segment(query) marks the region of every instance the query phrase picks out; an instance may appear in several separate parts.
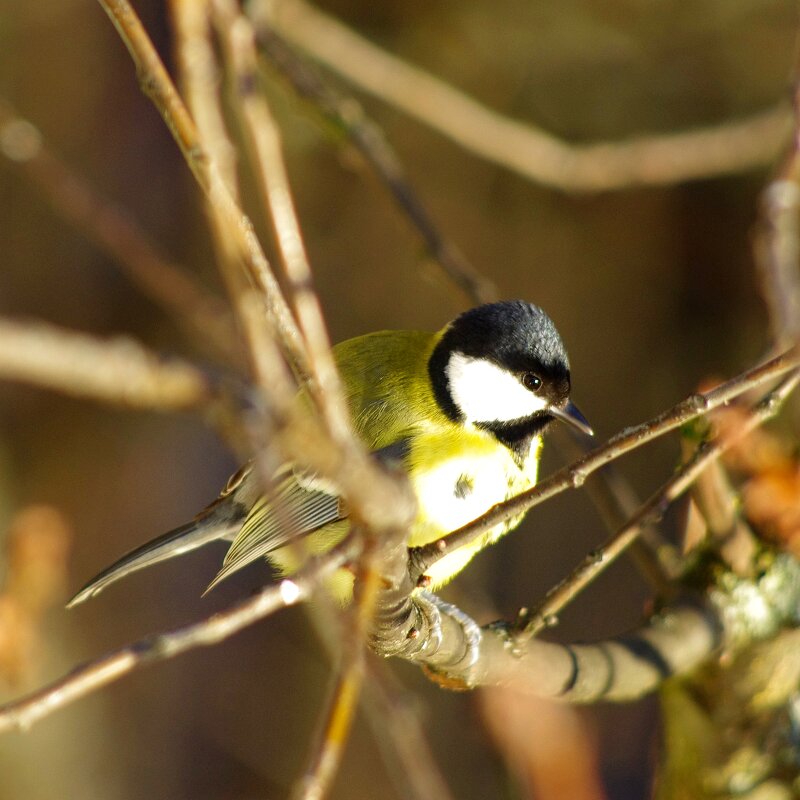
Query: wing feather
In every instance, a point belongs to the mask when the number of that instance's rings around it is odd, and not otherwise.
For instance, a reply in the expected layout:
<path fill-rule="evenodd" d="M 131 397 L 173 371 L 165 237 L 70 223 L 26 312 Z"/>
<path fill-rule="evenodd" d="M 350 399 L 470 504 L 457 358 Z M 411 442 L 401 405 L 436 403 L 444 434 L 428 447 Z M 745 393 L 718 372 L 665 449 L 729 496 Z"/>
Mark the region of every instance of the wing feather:
<path fill-rule="evenodd" d="M 234 572 L 295 540 L 331 523 L 344 519 L 340 498 L 333 494 L 317 489 L 309 489 L 300 484 L 293 474 L 283 479 L 269 496 L 259 498 L 250 510 L 226 555 L 221 569 L 209 585 L 206 592 Z"/>

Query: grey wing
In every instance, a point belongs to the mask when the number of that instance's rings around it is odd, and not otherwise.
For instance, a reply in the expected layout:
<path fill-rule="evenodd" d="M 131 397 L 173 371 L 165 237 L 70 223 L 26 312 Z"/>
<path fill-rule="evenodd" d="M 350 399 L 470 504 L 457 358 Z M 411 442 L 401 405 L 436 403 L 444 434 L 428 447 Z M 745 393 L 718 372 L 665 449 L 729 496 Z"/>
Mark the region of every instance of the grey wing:
<path fill-rule="evenodd" d="M 330 482 L 287 465 L 282 472 L 283 477 L 278 479 L 269 497 L 260 496 L 256 499 L 225 557 L 222 568 L 205 591 L 210 591 L 215 585 L 236 571 L 297 539 L 347 517 L 343 502 Z M 409 452 L 409 438 L 403 438 L 386 447 L 373 451 L 373 456 L 387 465 L 397 466 L 403 463 Z M 241 489 L 236 496 L 240 500 Z"/>
<path fill-rule="evenodd" d="M 329 524 L 346 518 L 341 499 L 331 491 L 318 488 L 315 479 L 289 472 L 274 488 L 267 497 L 261 497 L 254 503 L 226 555 L 221 569 L 207 588 L 206 592 L 234 572 L 297 539 L 305 536 Z"/>

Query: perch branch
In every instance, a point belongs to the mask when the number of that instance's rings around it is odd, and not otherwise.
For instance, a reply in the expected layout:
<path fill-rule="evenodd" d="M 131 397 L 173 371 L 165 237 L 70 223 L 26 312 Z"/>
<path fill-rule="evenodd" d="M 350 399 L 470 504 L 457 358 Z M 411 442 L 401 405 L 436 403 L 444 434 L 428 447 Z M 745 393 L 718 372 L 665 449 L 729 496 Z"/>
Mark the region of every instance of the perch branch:
<path fill-rule="evenodd" d="M 559 644 L 521 637 L 507 623 L 497 622 L 480 628 L 461 611 L 424 592 L 413 595 L 410 617 L 413 635 L 394 636 L 394 655 L 424 665 L 430 677 L 445 688 L 465 690 L 481 686 L 511 685 L 538 696 L 575 702 L 629 701 L 652 691 L 668 677 L 690 671 L 705 659 L 721 644 L 721 625 L 717 612 L 685 604 L 669 607 L 632 633 L 591 644 Z"/>

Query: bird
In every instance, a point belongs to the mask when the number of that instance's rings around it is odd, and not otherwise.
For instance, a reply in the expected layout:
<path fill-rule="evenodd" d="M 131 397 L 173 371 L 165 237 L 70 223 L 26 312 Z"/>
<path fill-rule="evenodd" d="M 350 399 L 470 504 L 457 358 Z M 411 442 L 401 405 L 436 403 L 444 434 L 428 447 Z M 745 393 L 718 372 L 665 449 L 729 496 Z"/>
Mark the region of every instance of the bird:
<path fill-rule="evenodd" d="M 476 519 L 493 506 L 536 485 L 544 433 L 553 421 L 565 422 L 585 436 L 593 435 L 589 423 L 570 398 L 571 382 L 567 352 L 552 319 L 539 307 L 519 299 L 483 304 L 464 312 L 437 333 L 414 331 L 378 331 L 344 341 L 333 348 L 354 430 L 376 458 L 398 465 L 405 472 L 417 502 L 417 513 L 406 540 L 409 548 L 427 544 Z M 266 557 L 281 574 L 292 574 L 310 555 L 323 553 L 347 536 L 347 508 L 334 485 L 290 463 L 281 468 L 272 481 L 272 491 L 264 494 L 264 483 L 251 461 L 233 475 L 217 499 L 191 521 L 129 552 L 88 582 L 67 604 L 73 608 L 128 574 L 219 540 L 231 541 L 221 568 L 207 590 L 248 564 Z M 478 552 L 520 524 L 524 514 L 498 524 L 476 540 L 445 555 L 426 571 L 426 589 L 435 590 L 456 576 Z M 334 590 L 345 602 L 352 591 L 353 574 L 342 569 L 341 586 Z"/>

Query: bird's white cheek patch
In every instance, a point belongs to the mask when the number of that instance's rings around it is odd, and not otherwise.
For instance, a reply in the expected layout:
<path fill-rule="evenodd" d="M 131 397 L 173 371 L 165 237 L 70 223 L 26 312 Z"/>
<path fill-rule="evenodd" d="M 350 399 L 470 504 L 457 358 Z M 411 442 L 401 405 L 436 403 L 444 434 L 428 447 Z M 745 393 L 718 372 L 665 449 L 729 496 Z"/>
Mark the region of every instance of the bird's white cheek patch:
<path fill-rule="evenodd" d="M 509 421 L 528 417 L 547 408 L 545 400 L 525 388 L 515 376 L 493 363 L 483 359 L 476 359 L 454 351 L 449 360 L 446 370 L 450 393 L 455 404 L 469 422 Z"/>

